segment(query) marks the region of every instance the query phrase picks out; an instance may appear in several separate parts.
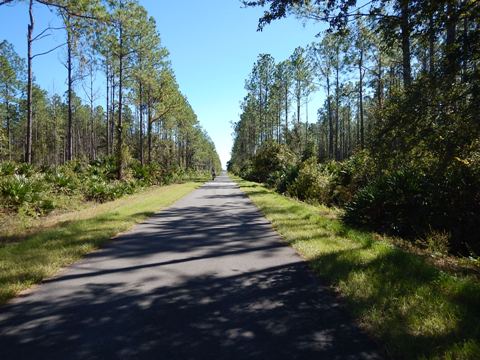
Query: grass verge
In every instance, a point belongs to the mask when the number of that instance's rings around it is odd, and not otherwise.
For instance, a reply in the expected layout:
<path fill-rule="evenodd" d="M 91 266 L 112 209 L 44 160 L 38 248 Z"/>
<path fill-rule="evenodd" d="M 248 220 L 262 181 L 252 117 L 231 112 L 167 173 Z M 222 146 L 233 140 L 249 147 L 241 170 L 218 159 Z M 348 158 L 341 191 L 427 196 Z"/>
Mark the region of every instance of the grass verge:
<path fill-rule="evenodd" d="M 473 276 L 452 274 L 441 270 L 425 261 L 422 257 L 407 252 L 378 237 L 373 233 L 352 229 L 336 219 L 335 210 L 320 206 L 312 206 L 278 194 L 258 184 L 235 178 L 241 188 L 252 200 L 272 223 L 274 227 L 295 250 L 308 261 L 314 272 L 329 282 L 346 301 L 349 308 L 362 327 L 384 344 L 387 354 L 394 358 L 409 359 L 480 359 L 480 282 Z"/>
<path fill-rule="evenodd" d="M 137 223 L 152 215 L 157 211 L 171 204 L 196 188 L 201 183 L 189 182 L 190 183 L 172 185 L 161 187 L 154 187 L 142 192 L 122 198 L 118 200 L 87 208 L 76 212 L 63 215 L 59 221 L 30 234 L 21 241 L 4 243 L 0 245 L 0 305 L 24 290 L 48 277 L 52 276 L 62 268 L 73 263 L 86 254 L 94 250 L 117 234 L 127 230 Z"/>

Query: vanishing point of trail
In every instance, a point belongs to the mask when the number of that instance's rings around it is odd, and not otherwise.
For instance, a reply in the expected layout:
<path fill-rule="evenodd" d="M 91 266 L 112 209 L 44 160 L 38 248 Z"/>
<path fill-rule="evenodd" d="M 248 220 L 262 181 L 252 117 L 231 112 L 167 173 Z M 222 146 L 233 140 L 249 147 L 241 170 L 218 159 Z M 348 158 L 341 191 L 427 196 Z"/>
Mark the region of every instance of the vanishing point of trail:
<path fill-rule="evenodd" d="M 58 276 L 46 281 L 27 295 L 16 299 L 0 309 L 0 359 L 307 359 L 380 359 L 375 345 L 356 327 L 334 295 L 311 274 L 305 263 L 290 247 L 286 246 L 251 202 L 227 176 L 221 176 L 188 195 L 177 203 L 117 238 L 106 246 L 65 270 Z"/>

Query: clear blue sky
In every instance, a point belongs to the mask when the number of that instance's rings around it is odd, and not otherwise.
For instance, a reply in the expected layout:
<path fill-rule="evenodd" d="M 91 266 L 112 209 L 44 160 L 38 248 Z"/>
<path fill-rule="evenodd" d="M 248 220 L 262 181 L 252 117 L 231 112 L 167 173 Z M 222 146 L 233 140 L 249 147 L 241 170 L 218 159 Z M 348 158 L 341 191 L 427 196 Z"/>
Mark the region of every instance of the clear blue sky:
<path fill-rule="evenodd" d="M 181 89 L 188 98 L 198 117 L 201 124 L 207 131 L 214 141 L 224 166 L 230 155 L 232 143 L 232 121 L 237 121 L 239 116 L 239 104 L 245 95 L 244 82 L 259 53 L 269 53 L 278 61 L 287 58 L 297 46 L 304 46 L 314 40 L 316 34 L 324 27 L 317 23 L 308 24 L 304 27 L 299 20 L 292 18 L 285 19 L 266 27 L 263 32 L 256 32 L 258 18 L 262 13 L 262 9 L 242 8 L 239 0 L 141 0 L 140 2 L 156 20 L 163 44 L 170 52 L 171 62 Z M 22 57 L 26 57 L 26 36 L 28 15 L 25 3 L 0 7 L 0 40 L 6 39 L 14 45 L 16 50 Z M 38 83 L 50 92 L 64 93 L 66 72 L 62 64 L 65 52 L 63 48 L 48 55 L 34 59 L 34 73 Z M 59 24 L 55 14 L 41 5 L 35 5 L 36 34 L 49 24 L 54 26 Z M 64 42 L 64 31 L 56 31 L 54 35 L 35 44 L 35 52 L 47 51 L 52 45 Z M 310 121 L 314 121 L 316 110 L 319 106 L 321 99 L 317 95 L 309 106 Z M 99 95 L 103 96 L 103 86 L 98 81 Z M 77 92 L 81 95 L 81 87 L 77 85 Z"/>

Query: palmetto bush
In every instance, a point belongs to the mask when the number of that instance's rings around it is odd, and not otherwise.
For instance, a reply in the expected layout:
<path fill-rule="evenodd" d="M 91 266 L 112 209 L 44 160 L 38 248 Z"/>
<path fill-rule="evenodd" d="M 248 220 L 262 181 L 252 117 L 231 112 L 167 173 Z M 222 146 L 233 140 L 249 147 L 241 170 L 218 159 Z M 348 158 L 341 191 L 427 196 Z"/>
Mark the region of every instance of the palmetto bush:
<path fill-rule="evenodd" d="M 140 187 L 139 183 L 134 180 L 113 181 L 111 182 L 106 181 L 99 177 L 91 177 L 87 183 L 83 190 L 84 195 L 86 200 L 90 200 L 100 202 L 104 202 L 114 200 L 121 197 L 125 195 L 132 194 Z"/>
<path fill-rule="evenodd" d="M 16 173 L 17 168 L 17 164 L 13 162 L 7 161 L 6 162 L 0 163 L 0 176 L 12 175 Z"/>
<path fill-rule="evenodd" d="M 46 175 L 46 180 L 51 183 L 55 191 L 67 194 L 72 194 L 79 190 L 81 183 L 82 183 L 80 175 L 74 172 L 71 168 L 67 167 L 61 167 L 50 170 Z"/>
<path fill-rule="evenodd" d="M 15 174 L 2 177 L 0 181 L 0 202 L 2 207 L 13 210 L 17 210 L 22 207 L 27 206 L 39 211 L 47 211 L 52 209 L 54 205 L 49 196 L 51 189 L 44 176 L 40 174 L 33 175 L 29 177 L 22 175 Z"/>
<path fill-rule="evenodd" d="M 383 232 L 414 239 L 428 237 L 431 232 L 446 233 L 450 234 L 448 247 L 455 252 L 465 253 L 469 251 L 480 254 L 480 236 L 478 231 L 480 222 L 480 179 L 468 165 L 459 163 L 438 174 L 410 166 L 386 173 L 378 177 L 361 189 L 345 207 L 344 220 L 351 224 L 374 229 Z"/>
<path fill-rule="evenodd" d="M 114 186 L 108 182 L 101 178 L 96 176 L 92 176 L 89 180 L 84 187 L 82 191 L 86 199 L 99 202 L 104 202 L 116 199 L 118 197 L 118 192 Z"/>

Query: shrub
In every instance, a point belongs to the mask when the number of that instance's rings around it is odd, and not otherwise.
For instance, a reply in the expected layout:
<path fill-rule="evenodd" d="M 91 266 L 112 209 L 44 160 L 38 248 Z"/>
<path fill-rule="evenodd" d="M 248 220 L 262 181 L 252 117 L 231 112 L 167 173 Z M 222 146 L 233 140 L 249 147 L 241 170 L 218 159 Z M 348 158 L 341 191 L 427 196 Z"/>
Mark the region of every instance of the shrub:
<path fill-rule="evenodd" d="M 1 163 L 0 164 L 0 176 L 13 175 L 15 174 L 17 169 L 17 165 L 13 162 L 8 161 Z"/>
<path fill-rule="evenodd" d="M 479 231 L 480 217 L 480 174 L 476 172 L 475 162 L 469 163 L 455 162 L 449 166 L 444 173 L 438 174 L 431 172 L 429 176 L 430 177 L 429 186 L 425 192 L 429 198 L 430 222 L 433 229 L 451 233 L 451 239 L 450 246 L 453 251 L 467 253 L 471 250 L 477 254 L 480 254 L 480 235 Z"/>
<path fill-rule="evenodd" d="M 244 162 L 240 168 L 238 175 L 241 177 L 245 179 L 251 180 L 255 180 L 256 177 L 254 175 L 253 162 L 249 160 L 248 160 Z"/>
<path fill-rule="evenodd" d="M 326 171 L 332 174 L 332 197 L 331 202 L 337 205 L 342 206 L 351 201 L 357 192 L 373 180 L 375 176 L 375 169 L 376 167 L 373 159 L 367 151 L 359 151 L 343 162 L 338 162 L 332 161 L 324 165 Z"/>
<path fill-rule="evenodd" d="M 450 247 L 450 241 L 451 235 L 447 232 L 443 231 L 439 231 L 433 230 L 426 234 L 426 236 L 418 241 L 419 244 L 426 248 L 429 252 L 437 254 L 444 255 L 448 254 Z"/>
<path fill-rule="evenodd" d="M 282 194 L 286 193 L 289 186 L 294 182 L 298 175 L 298 165 L 289 165 L 285 171 L 279 171 L 273 174 L 272 178 L 267 181 L 272 183 L 276 191 Z"/>
<path fill-rule="evenodd" d="M 147 164 L 142 165 L 139 161 L 134 161 L 136 162 L 132 162 L 131 167 L 132 175 L 134 179 L 141 182 L 145 184 L 149 184 L 150 185 L 156 183 L 156 181 L 153 167 L 152 166 Z"/>
<path fill-rule="evenodd" d="M 380 231 L 413 239 L 418 238 L 428 238 L 430 233 L 450 233 L 448 247 L 457 253 L 465 253 L 469 250 L 479 253 L 480 249 L 480 236 L 478 232 L 478 224 L 480 224 L 480 179 L 469 166 L 460 164 L 451 166 L 442 173 L 427 172 L 415 167 L 410 164 L 402 169 L 383 174 L 359 191 L 345 208 L 344 220 L 351 224 L 371 228 Z"/>
<path fill-rule="evenodd" d="M 13 175 L 3 177 L 0 181 L 0 193 L 2 205 L 7 208 L 14 210 L 18 210 L 22 206 L 30 207 L 36 211 L 41 212 L 51 210 L 54 206 L 53 201 L 47 199 L 47 194 L 50 189 L 42 174 L 29 177 L 15 174 Z"/>
<path fill-rule="evenodd" d="M 404 169 L 385 174 L 377 178 L 358 192 L 354 197 L 352 201 L 346 205 L 345 209 L 344 220 L 348 223 L 365 227 L 372 227 L 380 231 L 402 236 L 409 236 L 414 235 L 420 224 L 425 224 L 425 200 L 422 195 L 424 180 L 423 175 L 408 169 Z"/>
<path fill-rule="evenodd" d="M 66 166 L 64 166 L 52 170 L 46 174 L 47 181 L 51 183 L 56 191 L 68 194 L 73 194 L 80 186 L 81 181 L 77 174 L 70 168 Z"/>
<path fill-rule="evenodd" d="M 265 183 L 270 186 L 273 186 L 280 175 L 286 173 L 291 166 L 295 165 L 296 161 L 296 157 L 286 145 L 268 141 L 263 144 L 254 158 L 252 165 L 252 170 L 253 180 Z M 272 174 L 277 174 L 273 178 Z"/>
<path fill-rule="evenodd" d="M 106 181 L 99 177 L 93 177 L 90 178 L 87 184 L 83 190 L 83 193 L 86 200 L 96 201 L 101 203 L 114 200 L 128 194 L 132 194 L 140 187 L 138 183 L 134 180 L 130 180 L 114 181 L 110 182 Z"/>
<path fill-rule="evenodd" d="M 83 170 L 87 171 L 88 176 L 95 176 L 100 177 L 106 180 L 112 180 L 116 179 L 117 171 L 116 160 L 114 156 L 108 156 L 101 159 L 98 159 L 93 162 L 87 167 L 83 167 Z M 75 165 L 78 166 L 80 165 Z"/>
<path fill-rule="evenodd" d="M 36 172 L 36 171 L 33 165 L 25 163 L 21 163 L 17 166 L 16 173 L 16 174 L 21 175 L 23 175 L 27 177 L 33 176 Z"/>
<path fill-rule="evenodd" d="M 110 184 L 104 180 L 98 177 L 92 177 L 85 187 L 83 191 L 86 200 L 91 200 L 99 202 L 104 202 L 116 199 L 118 196 L 115 187 Z"/>
<path fill-rule="evenodd" d="M 287 192 L 292 196 L 296 197 L 301 200 L 306 200 L 311 202 L 328 204 L 330 199 L 330 182 L 332 178 L 326 172 L 322 172 L 315 158 L 311 158 L 300 164 L 298 171 L 298 175 L 293 182 L 287 188 Z"/>

